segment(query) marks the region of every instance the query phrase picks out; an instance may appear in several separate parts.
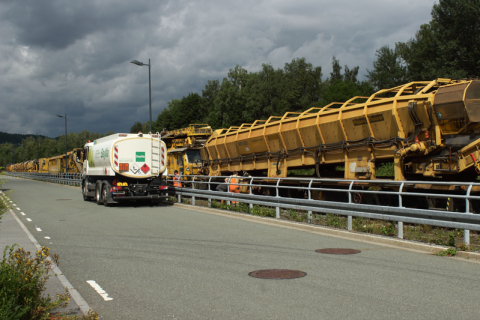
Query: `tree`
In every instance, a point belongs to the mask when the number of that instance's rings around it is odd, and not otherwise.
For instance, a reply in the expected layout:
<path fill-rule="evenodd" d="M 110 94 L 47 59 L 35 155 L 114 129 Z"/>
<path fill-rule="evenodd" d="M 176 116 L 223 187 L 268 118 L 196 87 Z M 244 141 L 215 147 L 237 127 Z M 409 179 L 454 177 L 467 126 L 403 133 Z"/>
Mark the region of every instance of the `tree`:
<path fill-rule="evenodd" d="M 392 49 L 388 46 L 384 46 L 377 50 L 376 53 L 377 60 L 373 63 L 373 70 L 367 70 L 368 74 L 367 77 L 375 89 L 377 90 L 395 87 L 408 82 L 407 69 L 406 65 L 399 52 L 398 44 L 395 49 Z"/>
<path fill-rule="evenodd" d="M 332 82 L 336 80 L 343 80 L 343 75 L 342 77 L 341 71 L 342 67 L 340 65 L 339 60 L 336 59 L 334 55 L 332 58 L 332 71 L 330 74 L 330 81 Z"/>
<path fill-rule="evenodd" d="M 414 38 L 404 44 L 400 45 L 400 53 L 407 64 L 409 80 L 431 80 L 437 78 L 460 78 L 478 75 L 480 70 L 480 0 L 440 0 L 432 9 L 432 20 L 427 24 L 422 25 Z"/>
<path fill-rule="evenodd" d="M 142 131 L 142 123 L 140 122 L 135 122 L 133 126 L 130 129 L 130 133 L 139 133 L 137 132 Z"/>
<path fill-rule="evenodd" d="M 220 90 L 219 80 L 208 80 L 207 84 L 202 92 L 202 100 L 198 110 L 199 119 L 202 119 L 202 122 L 207 122 L 208 115 L 210 111 L 214 108 L 214 102 Z"/>

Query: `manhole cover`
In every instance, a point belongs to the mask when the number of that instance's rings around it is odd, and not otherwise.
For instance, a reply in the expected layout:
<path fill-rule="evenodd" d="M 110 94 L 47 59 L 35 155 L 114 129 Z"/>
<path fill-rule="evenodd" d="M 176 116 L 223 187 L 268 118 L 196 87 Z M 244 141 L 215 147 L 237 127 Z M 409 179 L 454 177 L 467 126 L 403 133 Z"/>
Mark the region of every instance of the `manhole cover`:
<path fill-rule="evenodd" d="M 325 249 L 319 249 L 314 252 L 328 254 L 332 254 L 343 255 L 352 254 L 356 254 L 361 252 L 360 250 L 341 248 L 327 248 Z"/>
<path fill-rule="evenodd" d="M 58 201 L 70 200 L 72 199 L 55 199 Z"/>
<path fill-rule="evenodd" d="M 281 269 L 268 269 L 266 270 L 261 270 L 253 271 L 249 273 L 249 276 L 257 278 L 266 279 L 290 279 L 303 277 L 307 275 L 305 272 L 295 270 Z"/>

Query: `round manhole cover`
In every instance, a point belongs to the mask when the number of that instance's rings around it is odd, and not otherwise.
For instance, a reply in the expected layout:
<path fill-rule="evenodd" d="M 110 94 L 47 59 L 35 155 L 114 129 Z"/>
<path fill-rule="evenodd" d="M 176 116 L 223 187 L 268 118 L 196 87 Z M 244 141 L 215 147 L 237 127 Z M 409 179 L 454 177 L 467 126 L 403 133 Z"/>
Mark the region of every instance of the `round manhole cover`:
<path fill-rule="evenodd" d="M 253 271 L 249 273 L 249 276 L 257 278 L 266 279 L 290 279 L 303 277 L 307 275 L 305 272 L 295 270 L 281 269 L 267 269 L 265 270 L 261 270 Z"/>
<path fill-rule="evenodd" d="M 352 254 L 356 254 L 361 252 L 360 250 L 341 248 L 327 248 L 325 249 L 319 249 L 314 252 L 328 254 L 332 254 L 343 255 Z"/>

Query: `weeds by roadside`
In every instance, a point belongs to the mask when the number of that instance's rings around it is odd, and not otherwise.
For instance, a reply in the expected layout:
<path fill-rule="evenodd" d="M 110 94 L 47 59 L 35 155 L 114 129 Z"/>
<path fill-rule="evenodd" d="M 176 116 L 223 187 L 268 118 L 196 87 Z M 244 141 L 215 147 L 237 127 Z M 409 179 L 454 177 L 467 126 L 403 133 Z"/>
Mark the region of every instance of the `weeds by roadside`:
<path fill-rule="evenodd" d="M 97 320 L 99 315 L 91 310 L 87 315 L 80 317 L 73 315 L 53 314 L 52 311 L 57 308 L 61 308 L 67 306 L 70 296 L 68 291 L 55 297 L 43 294 L 46 283 L 49 277 L 49 272 L 54 267 L 54 263 L 58 265 L 58 256 L 51 254 L 49 248 L 44 247 L 36 252 L 33 258 L 30 253 L 15 245 L 5 247 L 3 254 L 3 259 L 0 265 L 0 318 L 13 320 L 48 319 L 52 320 L 71 319 Z"/>
<path fill-rule="evenodd" d="M 439 252 L 434 255 L 441 256 L 455 256 L 456 254 L 457 248 L 449 248 L 449 249 L 442 251 Z"/>

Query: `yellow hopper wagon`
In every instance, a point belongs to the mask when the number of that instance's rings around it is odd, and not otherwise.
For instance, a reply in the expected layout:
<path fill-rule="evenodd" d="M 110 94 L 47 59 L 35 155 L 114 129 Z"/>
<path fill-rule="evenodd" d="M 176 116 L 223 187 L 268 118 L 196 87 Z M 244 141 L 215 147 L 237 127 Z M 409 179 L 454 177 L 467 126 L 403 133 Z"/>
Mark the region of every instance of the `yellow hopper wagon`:
<path fill-rule="evenodd" d="M 289 169 L 315 168 L 316 177 L 328 177 L 337 174 L 336 167 L 344 165 L 343 178 L 348 179 L 375 180 L 378 165 L 385 162 L 394 162 L 394 180 L 441 178 L 460 180 L 471 179 L 475 170 L 480 171 L 480 80 L 462 80 L 438 79 L 434 81 L 414 82 L 393 88 L 379 91 L 368 97 L 354 97 L 343 103 L 332 103 L 322 108 L 313 108 L 301 113 L 288 112 L 283 117 L 271 117 L 267 120 L 258 120 L 253 123 L 215 131 L 206 144 L 204 159 L 211 175 L 227 175 L 234 171 L 246 171 L 252 174 L 266 173 L 268 177 L 286 177 Z"/>

